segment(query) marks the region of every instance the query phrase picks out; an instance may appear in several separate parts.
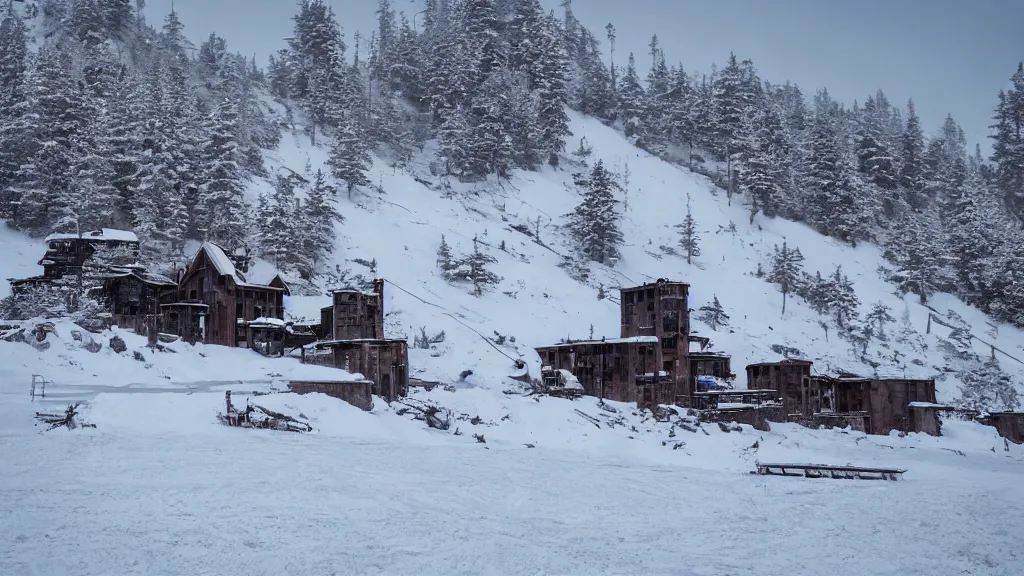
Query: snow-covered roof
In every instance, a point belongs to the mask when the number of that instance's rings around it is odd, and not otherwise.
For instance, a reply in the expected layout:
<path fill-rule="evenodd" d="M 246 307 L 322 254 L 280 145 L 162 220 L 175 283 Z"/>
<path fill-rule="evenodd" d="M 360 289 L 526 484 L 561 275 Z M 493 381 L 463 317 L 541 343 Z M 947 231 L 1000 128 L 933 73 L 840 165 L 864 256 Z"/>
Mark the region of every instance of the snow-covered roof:
<path fill-rule="evenodd" d="M 261 317 L 247 323 L 251 326 L 268 326 L 279 327 L 283 328 L 286 324 L 284 320 L 268 317 Z"/>
<path fill-rule="evenodd" d="M 927 402 L 911 402 L 907 405 L 912 408 L 925 408 L 946 409 L 951 410 L 956 408 L 953 406 L 933 403 Z"/>
<path fill-rule="evenodd" d="M 80 239 L 78 238 L 102 241 L 133 242 L 138 242 L 138 238 L 136 234 L 130 231 L 106 228 L 96 231 L 91 231 L 83 233 L 81 235 L 73 233 L 60 233 L 52 234 L 46 237 L 45 242 L 59 240 Z"/>
<path fill-rule="evenodd" d="M 211 242 L 204 242 L 200 248 L 200 252 L 206 252 L 208 260 L 210 261 L 220 275 L 232 276 L 238 284 L 247 282 L 240 272 L 238 272 L 234 265 L 222 248 Z"/>
<path fill-rule="evenodd" d="M 610 344 L 637 343 L 659 343 L 657 336 L 636 336 L 625 338 L 608 338 L 601 340 L 583 340 L 561 343 L 545 346 L 539 348 L 548 348 L 563 347 L 583 345 Z"/>

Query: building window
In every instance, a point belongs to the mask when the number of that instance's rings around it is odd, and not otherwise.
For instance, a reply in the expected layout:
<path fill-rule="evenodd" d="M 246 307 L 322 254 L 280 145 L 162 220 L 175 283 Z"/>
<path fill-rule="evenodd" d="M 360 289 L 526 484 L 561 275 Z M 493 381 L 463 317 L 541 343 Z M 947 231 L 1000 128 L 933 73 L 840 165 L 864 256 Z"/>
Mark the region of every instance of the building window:
<path fill-rule="evenodd" d="M 634 300 L 634 293 L 632 292 L 627 292 L 623 294 L 623 303 L 628 304 L 633 304 Z"/>
<path fill-rule="evenodd" d="M 636 293 L 637 295 L 636 301 L 637 303 L 644 302 L 645 300 L 645 293 L 642 291 Z"/>
<path fill-rule="evenodd" d="M 679 311 L 668 311 L 663 313 L 663 331 L 669 333 L 677 333 L 679 326 Z"/>
<path fill-rule="evenodd" d="M 677 347 L 678 338 L 674 336 L 667 338 L 662 338 L 662 349 L 664 350 L 673 349 Z"/>

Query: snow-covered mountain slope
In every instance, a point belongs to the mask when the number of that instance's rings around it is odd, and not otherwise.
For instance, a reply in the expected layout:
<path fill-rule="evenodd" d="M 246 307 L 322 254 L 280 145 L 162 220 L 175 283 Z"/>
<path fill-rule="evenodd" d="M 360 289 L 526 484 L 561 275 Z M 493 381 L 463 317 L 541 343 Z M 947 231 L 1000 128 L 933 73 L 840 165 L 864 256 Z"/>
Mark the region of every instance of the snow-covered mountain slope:
<path fill-rule="evenodd" d="M 815 362 L 816 372 L 844 371 L 887 376 L 938 377 L 940 400 L 958 397 L 958 382 L 941 372 L 947 361 L 937 349 L 938 338 L 948 335 L 948 329 L 934 324 L 927 335 L 928 311 L 912 296 L 900 299 L 876 271 L 884 262 L 877 247 L 869 245 L 850 246 L 822 236 L 802 224 L 759 216 L 750 224 L 748 208 L 738 195 L 730 200 L 707 179 L 639 151 L 614 130 L 597 121 L 572 114 L 573 143 L 584 137 L 593 149 L 590 166 L 599 159 L 620 176 L 624 206 L 622 259 L 613 269 L 593 264 L 590 286 L 581 285 L 556 266 L 568 249 L 562 229 L 564 217 L 581 199 L 570 174 L 587 168 L 565 161 L 560 169 L 515 174 L 510 181 L 465 185 L 454 183 L 449 195 L 423 162 L 404 172 L 377 161 L 370 179 L 379 191 L 356 192 L 351 204 L 339 193 L 339 205 L 346 217 L 333 264 L 365 275 L 366 269 L 352 260 L 376 260 L 378 274 L 388 280 L 386 323 L 390 336 L 412 338 L 424 326 L 429 335 L 444 330 L 448 339 L 434 351 L 412 350 L 413 373 L 428 380 L 454 381 L 463 370 L 473 370 L 478 384 L 497 388 L 512 366 L 508 356 L 526 358 L 535 377 L 540 363 L 532 348 L 568 338 L 598 337 L 619 335 L 619 309 L 612 300 L 598 300 L 599 284 L 617 297 L 612 287 L 638 285 L 662 277 L 691 283 L 690 307 L 697 310 L 717 296 L 731 318 L 731 327 L 716 332 L 694 318 L 693 330 L 714 340 L 715 349 L 730 352 L 741 383 L 745 364 L 780 359 L 779 346 L 791 348 Z M 760 262 L 766 269 L 774 247 L 784 242 L 803 251 L 805 271 L 829 276 L 839 264 L 855 285 L 863 316 L 876 301 L 889 305 L 898 321 L 888 326 L 888 341 L 872 340 L 865 357 L 877 367 L 863 363 L 861 352 L 835 334 L 834 320 L 828 334 L 820 324 L 823 319 L 798 298 L 790 297 L 784 317 L 780 290 L 754 275 Z M 493 268 L 504 280 L 480 298 L 470 295 L 469 287 L 443 281 L 436 266 L 436 250 L 443 235 L 457 253 L 471 252 L 474 235 L 499 262 Z M 314 171 L 327 160 L 324 149 L 309 147 L 306 137 L 286 135 L 280 149 L 268 155 L 269 165 L 300 171 L 308 164 Z M 678 246 L 677 226 L 684 218 L 688 195 L 700 233 L 702 253 L 691 266 L 680 256 L 665 254 L 659 246 Z M 977 336 L 990 332 L 985 315 L 952 297 L 939 294 L 928 303 L 942 314 L 951 309 L 967 320 Z M 991 342 L 1014 356 L 1022 350 L 1024 332 L 1003 324 Z M 295 299 L 296 314 L 314 315 L 325 299 Z M 1020 382 L 1024 366 L 1000 354 L 1001 365 Z M 481 337 L 494 338 L 496 333 L 516 338 L 499 351 Z M 521 230 L 538 230 L 543 246 Z M 902 332 L 908 336 L 898 343 L 892 336 Z"/>
<path fill-rule="evenodd" d="M 412 375 L 456 386 L 413 391 L 408 402 L 429 401 L 452 411 L 451 430 L 431 430 L 398 405 L 377 401 L 369 414 L 325 395 L 249 395 L 279 387 L 284 379 L 349 376 L 334 370 L 259 356 L 248 350 L 176 343 L 163 353 L 147 349 L 143 338 L 118 330 L 86 337 L 104 344 L 96 353 L 74 338 L 74 325 L 59 320 L 43 351 L 24 343 L 0 342 L 0 490 L 13 496 L 0 502 L 0 573 L 223 573 L 226 561 L 252 573 L 362 573 L 535 574 L 540 573 L 857 574 L 1018 573 L 1021 563 L 1012 553 L 1021 518 L 1019 478 L 1024 452 L 979 423 L 944 421 L 942 438 L 918 434 L 879 436 L 774 423 L 770 432 L 705 425 L 692 431 L 620 403 L 503 394 L 515 358 L 523 357 L 535 377 L 540 363 L 531 348 L 569 337 L 618 336 L 619 306 L 597 293 L 664 277 L 689 282 L 695 310 L 718 295 L 733 326 L 716 332 L 696 320 L 692 326 L 731 354 L 742 386 L 745 363 L 780 358 L 773 345 L 796 348 L 822 371 L 872 372 L 846 342 L 820 329 L 818 316 L 793 297 L 783 318 L 781 293 L 752 274 L 777 243 L 801 247 L 810 272 L 842 264 L 866 305 L 882 299 L 899 314 L 909 309 L 911 329 L 924 333 L 927 309 L 896 297 L 874 272 L 881 260 L 876 248 L 840 246 L 793 222 L 759 219 L 748 225 L 747 210 L 699 177 L 639 152 L 614 131 L 589 119 L 573 116 L 575 138 L 587 137 L 597 157 L 617 172 L 630 171 L 623 255 L 615 269 L 592 265 L 593 285 L 581 286 L 557 266 L 567 246 L 558 225 L 579 200 L 569 168 L 515 174 L 511 181 L 443 190 L 424 162 L 408 173 L 376 163 L 371 179 L 379 189 L 339 196 L 341 238 L 329 267 L 370 275 L 356 260 L 375 260 L 386 285 L 387 332 L 395 338 L 445 331 L 444 343 L 411 351 Z M 893 466 L 909 470 L 897 484 L 749 476 L 756 460 Z M 870 345 L 880 374 L 939 375 L 945 361 L 936 344 L 946 329 L 935 325 L 932 333 Z M 467 253 L 478 235 L 503 281 L 480 297 L 441 279 L 434 256 L 443 233 L 456 252 Z M 216 420 L 229 388 L 238 407 L 249 401 L 309 419 L 314 430 L 304 435 L 223 427 Z M 98 428 L 35 434 L 33 411 L 87 399 L 82 418 Z M 2 230 L 2 276 L 31 275 L 44 246 Z M 317 170 L 326 153 L 289 134 L 279 149 L 267 154 L 270 169 Z M 677 242 L 673 228 L 684 216 L 689 193 L 704 250 L 693 266 L 658 249 Z M 327 296 L 298 296 L 288 300 L 288 315 L 316 317 Z M 951 297 L 937 296 L 932 305 L 954 310 L 980 328 L 987 319 Z M 1013 354 L 1024 341 L 1020 331 L 1001 325 L 995 344 Z M 50 380 L 46 398 L 32 402 L 28 392 L 33 373 Z M 940 399 L 955 397 L 957 383 L 950 378 L 939 380 Z M 118 354 L 107 345 L 114 334 L 123 337 L 128 351 Z M 260 261 L 254 275 L 269 274 L 270 264 Z M 538 229 L 543 246 L 521 231 Z M 509 338 L 501 346 L 490 340 L 496 332 Z M 124 546 L 124 533 L 144 544 Z M 905 355 L 889 363 L 895 348 Z"/>
<path fill-rule="evenodd" d="M 444 331 L 447 339 L 430 350 L 411 349 L 412 376 L 454 383 L 469 369 L 469 383 L 501 391 L 515 358 L 526 359 L 533 377 L 539 374 L 539 360 L 532 348 L 570 338 L 598 337 L 619 335 L 619 306 L 610 299 L 597 299 L 601 287 L 616 298 L 615 288 L 666 278 L 691 283 L 690 308 L 697 310 L 717 296 L 731 318 L 730 327 L 714 331 L 691 314 L 693 331 L 712 338 L 716 350 L 731 352 L 740 387 L 744 382 L 743 367 L 750 363 L 780 359 L 783 348 L 815 362 L 815 371 L 937 378 L 940 402 L 957 398 L 959 381 L 943 369 L 950 364 L 937 345 L 950 329 L 933 323 L 928 334 L 928 311 L 913 295 L 900 299 L 876 271 L 884 262 L 877 247 L 863 244 L 855 248 L 822 236 L 800 223 L 758 216 L 751 225 L 742 197 L 729 198 L 707 179 L 637 150 L 617 132 L 595 120 L 572 113 L 572 143 L 584 138 L 594 148 L 588 164 L 600 159 L 620 177 L 625 244 L 615 269 L 593 264 L 588 286 L 571 279 L 558 265 L 568 250 L 563 217 L 581 200 L 571 175 L 588 168 L 567 158 L 559 169 L 515 173 L 511 180 L 468 185 L 452 182 L 449 189 L 428 170 L 429 150 L 408 169 L 397 169 L 378 159 L 369 178 L 373 185 L 348 196 L 339 191 L 337 204 L 347 220 L 338 226 L 339 240 L 327 268 L 370 276 L 370 271 L 356 260 L 377 262 L 377 275 L 386 278 L 386 327 L 389 336 L 413 339 L 424 327 L 429 336 Z M 835 322 L 812 311 L 802 299 L 790 296 L 784 316 L 779 288 L 754 275 L 761 263 L 765 268 L 776 244 L 802 250 L 806 272 L 828 275 L 840 264 L 855 286 L 863 316 L 875 301 L 888 305 L 897 321 L 887 326 L 888 339 L 872 339 L 866 355 L 836 334 Z M 503 280 L 480 297 L 472 296 L 470 286 L 442 280 L 435 256 L 443 234 L 456 254 L 471 252 L 473 238 L 498 261 L 492 268 Z M 1024 332 L 1002 324 L 994 336 L 987 316 L 946 294 L 932 297 L 928 305 L 943 313 L 951 309 L 970 323 L 973 332 L 1012 356 L 1024 357 Z M 311 146 L 306 136 L 286 134 L 279 148 L 265 154 L 271 172 L 287 169 L 300 173 L 325 168 L 326 148 Z M 38 272 L 35 263 L 44 247 L 8 230 L 2 230 L 5 252 L 3 277 L 22 277 Z M 667 254 L 660 246 L 675 247 L 689 197 L 700 235 L 701 253 L 690 266 L 682 256 Z M 329 297 L 291 297 L 289 316 L 316 318 Z M 19 377 L 40 372 L 59 382 L 66 364 L 38 361 L 19 368 Z M 1024 381 L 1024 366 L 1000 353 L 1000 365 L 1018 382 Z M 269 185 L 256 181 L 248 191 L 253 198 Z M 260 261 L 256 267 L 269 277 L 272 266 Z M 502 346 L 495 343 L 496 333 L 507 338 Z M 991 352 L 975 342 L 983 356 Z"/>

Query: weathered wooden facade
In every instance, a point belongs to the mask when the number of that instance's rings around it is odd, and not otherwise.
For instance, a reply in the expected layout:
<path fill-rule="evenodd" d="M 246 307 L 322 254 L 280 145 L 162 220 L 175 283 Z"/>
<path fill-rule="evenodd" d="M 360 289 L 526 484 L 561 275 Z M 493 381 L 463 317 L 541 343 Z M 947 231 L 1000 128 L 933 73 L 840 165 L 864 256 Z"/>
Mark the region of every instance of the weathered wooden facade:
<path fill-rule="evenodd" d="M 409 380 L 408 349 L 406 340 L 384 339 L 376 340 L 339 340 L 318 342 L 302 348 L 302 362 L 313 363 L 342 369 L 354 374 L 361 374 L 364 379 L 373 382 L 373 393 L 390 402 L 407 395 Z"/>
<path fill-rule="evenodd" d="M 544 368 L 552 370 L 567 370 L 572 373 L 583 387 L 585 394 L 609 400 L 642 404 L 654 404 L 660 399 L 665 404 L 671 403 L 672 383 L 664 373 L 659 375 L 658 342 L 655 336 L 639 336 L 630 338 L 577 341 L 536 348 Z M 649 376 L 650 382 L 643 381 L 645 376 Z M 655 380 L 660 375 L 660 382 Z"/>
<path fill-rule="evenodd" d="M 321 321 L 328 321 L 332 328 L 332 337 L 336 340 L 365 339 L 384 339 L 383 314 L 383 279 L 376 279 L 372 293 L 351 289 L 337 290 L 332 293 L 332 306 L 329 312 L 321 311 Z"/>
<path fill-rule="evenodd" d="M 728 383 L 735 379 L 736 375 L 731 371 L 731 356 L 720 352 L 696 352 L 690 351 L 688 356 L 690 377 L 693 379 L 692 390 L 698 392 L 708 388 L 701 383 L 701 377 L 708 377 Z"/>
<path fill-rule="evenodd" d="M 344 401 L 365 411 L 372 410 L 373 383 L 369 381 L 289 381 L 289 389 L 297 394 L 322 393 Z"/>
<path fill-rule="evenodd" d="M 99 278 L 112 274 L 124 274 L 140 268 L 138 264 L 139 244 L 137 236 L 132 232 L 110 229 L 105 229 L 78 234 L 52 234 L 45 239 L 47 251 L 37 263 L 44 268 L 44 273 L 39 276 L 11 281 L 12 292 L 18 295 L 38 286 L 46 286 L 57 280 L 68 277 L 78 277 L 89 276 Z"/>
<path fill-rule="evenodd" d="M 288 334 L 288 330 L 284 322 L 276 319 L 259 318 L 253 321 L 245 323 L 246 337 L 245 347 L 255 351 L 265 356 L 272 357 L 285 355 L 285 343 Z"/>
<path fill-rule="evenodd" d="M 1000 435 L 1011 442 L 1018 444 L 1024 444 L 1024 412 L 994 412 L 989 414 L 981 420 L 983 423 L 994 426 Z"/>
<path fill-rule="evenodd" d="M 141 335 L 145 335 L 154 330 L 163 331 L 161 317 L 163 304 L 172 303 L 176 299 L 177 285 L 174 281 L 161 275 L 148 273 L 140 270 L 112 275 L 104 279 L 101 298 L 111 315 L 112 324 L 132 330 Z"/>
<path fill-rule="evenodd" d="M 694 391 L 694 383 L 690 377 L 690 368 L 688 359 L 690 338 L 688 296 L 689 284 L 658 279 L 655 283 L 620 290 L 621 338 L 644 337 L 654 337 L 658 340 L 655 350 L 656 374 L 667 373 L 671 382 L 670 389 L 662 393 L 661 389 L 666 387 L 664 383 L 658 383 L 657 403 L 673 404 L 677 396 L 690 396 Z"/>
<path fill-rule="evenodd" d="M 200 302 L 176 302 L 161 305 L 160 331 L 168 334 L 177 335 L 190 344 L 202 343 L 204 341 L 205 323 L 209 310 L 209 306 Z"/>
<path fill-rule="evenodd" d="M 260 318 L 270 318 L 283 319 L 284 307 L 283 299 L 288 287 L 249 284 L 220 247 L 208 242 L 203 244 L 182 276 L 178 288 L 178 303 L 204 303 L 208 308 L 205 321 L 203 342 L 210 344 L 233 346 L 245 345 L 248 340 L 245 323 Z"/>
<path fill-rule="evenodd" d="M 778 362 L 753 364 L 746 366 L 747 378 L 747 388 L 753 390 L 775 390 L 778 394 L 786 414 L 801 414 L 801 391 L 806 382 L 810 379 L 812 362 L 804 360 L 788 359 Z"/>
<path fill-rule="evenodd" d="M 52 234 L 45 239 L 47 251 L 39 263 L 44 269 L 44 278 L 56 279 L 69 275 L 76 275 L 82 273 L 84 268 L 96 257 L 103 261 L 95 263 L 102 268 L 132 267 L 137 266 L 139 253 L 139 241 L 135 234 L 128 231 L 108 229 L 77 234 Z"/>

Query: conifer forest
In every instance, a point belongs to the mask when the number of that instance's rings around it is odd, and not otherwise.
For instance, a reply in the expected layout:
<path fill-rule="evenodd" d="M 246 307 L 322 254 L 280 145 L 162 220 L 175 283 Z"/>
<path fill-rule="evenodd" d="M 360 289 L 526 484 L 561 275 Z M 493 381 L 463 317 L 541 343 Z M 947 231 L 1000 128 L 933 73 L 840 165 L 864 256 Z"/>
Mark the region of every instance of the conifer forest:
<path fill-rule="evenodd" d="M 108 227 L 135 230 L 143 244 L 145 261 L 156 264 L 180 254 L 188 240 L 211 240 L 231 250 L 247 249 L 307 278 L 316 275 L 335 242 L 335 222 L 343 222 L 341 200 L 373 186 L 367 175 L 374 157 L 400 168 L 415 157 L 430 153 L 431 171 L 439 178 L 470 182 L 506 179 L 511 171 L 559 167 L 560 158 L 587 151 L 570 133 L 567 107 L 616 127 L 642 150 L 710 177 L 755 216 L 796 220 L 845 243 L 878 243 L 889 261 L 880 271 L 901 293 L 912 293 L 925 303 L 934 292 L 950 292 L 999 319 L 1024 327 L 1024 69 L 1007 70 L 1008 88 L 992 87 L 991 155 L 986 158 L 950 115 L 940 126 L 922 126 L 913 101 L 892 103 L 882 90 L 866 89 L 863 101 L 838 103 L 823 86 L 809 89 L 760 77 L 754 62 L 734 53 L 700 71 L 668 62 L 655 35 L 646 54 L 617 53 L 615 22 L 596 32 L 581 25 L 566 0 L 560 13 L 545 11 L 538 0 L 430 0 L 414 20 L 388 0 L 378 1 L 376 30 L 346 37 L 340 17 L 322 0 L 297 2 L 292 36 L 266 63 L 235 53 L 216 33 L 194 46 L 174 11 L 161 24 L 144 21 L 144 0 L 6 0 L 0 8 L 0 220 L 35 236 Z M 622 241 L 613 175 L 599 163 L 576 177 L 583 203 L 565 221 L 582 259 L 613 264 Z M 854 294 L 840 268 L 824 279 L 799 272 L 799 246 L 780 246 L 767 278 L 835 315 L 839 325 Z M 262 151 L 274 148 L 287 129 L 330 147 L 329 175 L 269 174 Z M 691 214 L 680 216 L 680 251 L 690 258 L 700 254 Z M 260 179 L 271 182 L 273 193 L 246 198 L 247 184 Z"/>

